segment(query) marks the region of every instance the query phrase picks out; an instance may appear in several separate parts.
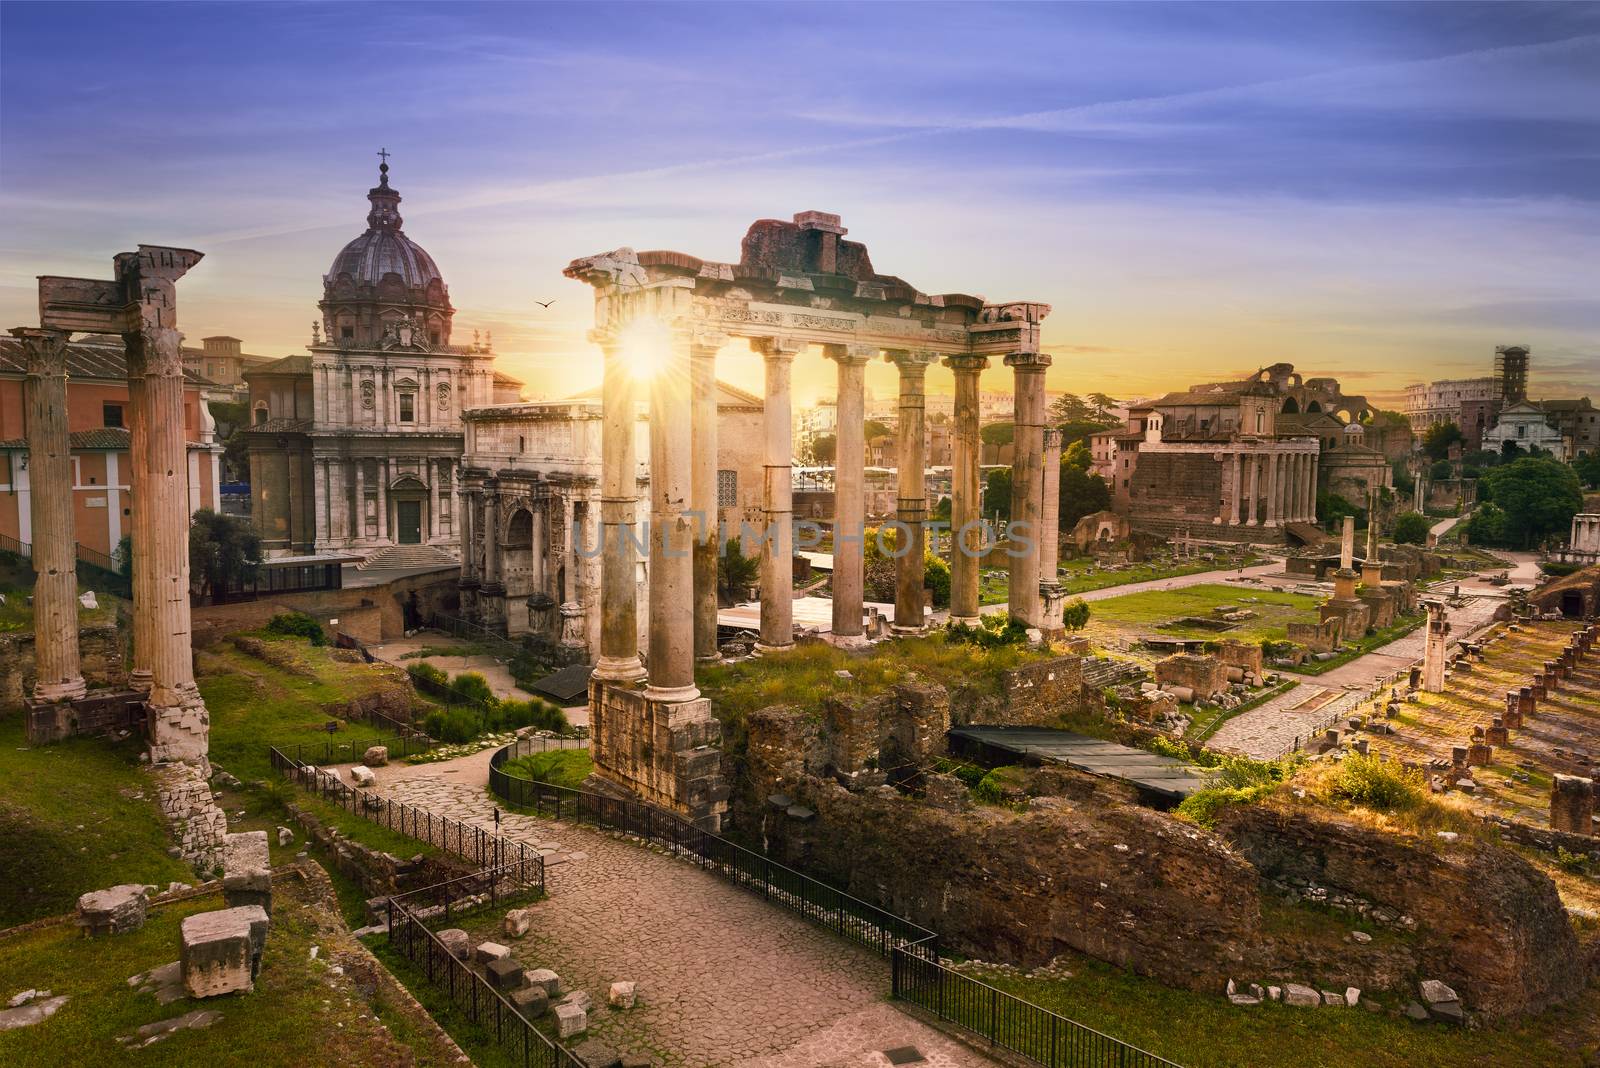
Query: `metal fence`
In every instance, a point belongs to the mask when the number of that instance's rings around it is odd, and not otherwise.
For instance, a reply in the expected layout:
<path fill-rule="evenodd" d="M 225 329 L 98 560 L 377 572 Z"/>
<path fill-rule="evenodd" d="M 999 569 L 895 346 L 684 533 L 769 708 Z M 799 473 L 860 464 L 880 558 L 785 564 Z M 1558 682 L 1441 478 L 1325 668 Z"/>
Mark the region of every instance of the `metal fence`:
<path fill-rule="evenodd" d="M 691 824 L 675 813 L 641 802 L 566 788 L 508 773 L 504 768 L 507 761 L 537 750 L 533 740 L 521 740 L 496 752 L 490 764 L 490 791 L 508 803 L 544 816 L 588 822 L 604 830 L 621 831 L 654 843 L 743 888 L 879 953 L 890 960 L 892 995 L 1049 1068 L 1180 1068 L 1175 1064 L 963 974 L 939 962 L 937 933 Z"/>
<path fill-rule="evenodd" d="M 313 743 L 270 749 L 270 762 L 277 771 L 323 800 L 388 829 L 416 839 L 486 869 L 514 870 L 517 883 L 542 890 L 545 884 L 545 861 L 537 850 L 460 821 L 435 814 L 424 809 L 349 787 L 331 771 L 324 771 L 306 758 L 320 751 L 322 764 L 340 763 L 353 759 L 353 746 L 329 741 L 320 745 Z M 402 737 L 372 743 L 390 746 L 390 755 L 424 751 L 415 747 L 416 739 Z"/>
<path fill-rule="evenodd" d="M 583 1062 L 558 1043 L 540 1032 L 509 1000 L 449 950 L 422 918 L 428 909 L 419 905 L 444 892 L 444 918 L 449 921 L 451 904 L 450 884 L 440 884 L 390 898 L 388 905 L 388 939 L 390 947 L 404 955 L 410 964 L 426 975 L 429 984 L 448 997 L 451 1006 L 493 1038 L 496 1045 L 513 1060 L 519 1059 L 525 1068 L 583 1068 Z M 492 869 L 469 878 L 489 877 L 493 886 L 499 873 Z"/>
<path fill-rule="evenodd" d="M 435 612 L 430 616 L 428 625 L 458 638 L 476 641 L 498 646 L 504 655 L 513 656 L 522 651 L 521 644 L 508 638 L 503 634 L 486 626 L 449 613 Z"/>
<path fill-rule="evenodd" d="M 106 591 L 125 598 L 131 597 L 131 579 L 123 573 L 120 562 L 114 557 L 79 543 L 75 544 L 75 554 L 80 575 Z M 0 551 L 11 552 L 24 559 L 32 559 L 32 544 L 7 536 L 0 535 Z"/>

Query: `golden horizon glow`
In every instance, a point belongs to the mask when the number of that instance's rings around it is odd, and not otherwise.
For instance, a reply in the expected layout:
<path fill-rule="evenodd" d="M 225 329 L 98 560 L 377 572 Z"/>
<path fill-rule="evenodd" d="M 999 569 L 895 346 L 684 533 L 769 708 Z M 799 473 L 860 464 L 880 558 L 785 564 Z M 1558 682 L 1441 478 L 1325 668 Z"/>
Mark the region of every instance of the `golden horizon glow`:
<path fill-rule="evenodd" d="M 623 357 L 631 378 L 637 383 L 648 383 L 665 370 L 668 362 L 670 338 L 663 324 L 648 320 L 635 320 L 622 330 L 620 335 Z"/>

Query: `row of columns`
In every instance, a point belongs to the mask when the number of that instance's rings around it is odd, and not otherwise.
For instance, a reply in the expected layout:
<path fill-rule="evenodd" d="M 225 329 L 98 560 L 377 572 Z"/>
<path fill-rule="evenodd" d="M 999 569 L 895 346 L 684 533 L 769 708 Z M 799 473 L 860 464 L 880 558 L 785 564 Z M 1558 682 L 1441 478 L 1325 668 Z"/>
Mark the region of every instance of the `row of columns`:
<path fill-rule="evenodd" d="M 1317 470 L 1317 455 L 1312 452 L 1239 452 L 1224 456 L 1224 462 L 1231 466 L 1231 471 L 1225 473 L 1220 513 L 1216 520 L 1219 524 L 1275 527 L 1282 523 L 1315 521 Z"/>
<path fill-rule="evenodd" d="M 634 447 L 635 392 L 619 336 L 602 329 L 590 335 L 604 351 L 602 438 L 602 622 L 596 678 L 625 684 L 648 676 L 646 696 L 669 703 L 695 699 L 694 662 L 716 659 L 717 471 L 715 356 L 725 336 L 681 327 L 670 333 L 669 350 L 651 381 L 648 667 L 639 660 L 636 592 L 637 459 Z M 925 483 L 925 378 L 937 352 L 831 343 L 823 348 L 838 370 L 838 416 L 832 627 L 834 639 L 845 646 L 864 643 L 864 367 L 880 353 L 899 370 L 899 477 L 897 518 L 904 551 L 897 557 L 894 630 L 912 634 L 923 627 L 925 523 L 929 512 Z M 1012 519 L 1033 549 L 1011 556 L 1011 613 L 1031 627 L 1051 627 L 1045 605 L 1060 606 L 1055 590 L 1060 435 L 1046 428 L 1044 376 L 1050 357 L 1027 352 L 1005 358 L 1017 376 Z M 792 483 L 792 363 L 807 344 L 780 336 L 751 339 L 764 364 L 763 510 L 766 524 L 760 552 L 760 652 L 784 649 L 793 644 Z M 979 480 L 978 379 L 988 358 L 962 354 L 945 360 L 957 375 L 953 525 L 968 551 L 953 553 L 952 616 L 970 621 L 978 618 Z"/>
<path fill-rule="evenodd" d="M 29 363 L 25 387 L 29 418 L 27 434 L 34 488 L 31 498 L 34 538 L 37 683 L 33 699 L 46 702 L 71 700 L 85 694 L 77 627 L 76 538 L 73 526 L 65 360 L 68 331 L 59 327 L 62 321 L 93 328 L 121 327 L 127 357 L 134 621 L 133 685 L 147 692 L 149 756 L 155 762 L 177 760 L 206 766 L 209 720 L 194 680 L 191 642 L 188 473 L 180 334 L 176 325 L 176 283 L 202 256 L 191 250 L 142 245 L 138 252 L 117 255 L 113 282 L 50 278 L 40 279 L 44 328 L 11 331 L 25 341 Z"/>
<path fill-rule="evenodd" d="M 331 547 L 365 542 L 372 539 L 386 541 L 396 536 L 391 529 L 388 488 L 393 479 L 390 457 L 377 458 L 377 477 L 369 488 L 366 470 L 367 460 L 317 456 L 314 460 L 315 495 L 322 505 L 317 509 L 315 535 L 318 546 Z M 421 461 L 426 475 L 422 479 L 428 490 L 422 535 L 424 542 L 449 534 L 444 528 L 452 514 L 450 486 L 455 482 L 450 476 L 455 460 L 425 456 Z M 366 507 L 370 488 L 375 505 L 376 526 L 373 534 L 367 532 Z"/>

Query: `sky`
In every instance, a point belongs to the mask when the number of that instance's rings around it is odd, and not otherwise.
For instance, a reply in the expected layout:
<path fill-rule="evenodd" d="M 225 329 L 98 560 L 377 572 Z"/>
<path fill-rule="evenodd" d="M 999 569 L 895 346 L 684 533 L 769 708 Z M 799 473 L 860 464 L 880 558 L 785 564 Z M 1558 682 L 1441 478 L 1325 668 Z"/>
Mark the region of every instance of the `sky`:
<path fill-rule="evenodd" d="M 489 329 L 502 366 L 536 397 L 561 397 L 598 381 L 589 288 L 559 273 L 572 258 L 625 245 L 733 262 L 750 222 L 813 210 L 836 212 L 879 270 L 923 290 L 1048 302 L 1049 389 L 1141 397 L 1286 361 L 1392 406 L 1408 381 L 1488 374 L 1495 344 L 1530 345 L 1535 397 L 1600 393 L 1600 4 L 427 4 L 30 4 L 0 4 L 0 311 L 7 323 L 36 324 L 36 274 L 109 276 L 111 255 L 141 242 L 196 247 L 207 257 L 180 285 L 180 323 L 190 341 L 225 332 L 266 356 L 304 351 L 332 257 L 362 230 L 379 147 L 387 147 L 407 233 L 439 262 L 456 308 L 455 341 Z M 812 355 L 794 369 L 799 403 L 833 395 L 832 364 Z M 718 362 L 727 381 L 759 391 L 761 361 L 735 345 Z M 868 388 L 892 395 L 893 368 L 877 366 Z M 1009 371 L 994 368 L 983 388 L 1009 389 Z M 933 372 L 929 390 L 949 392 L 948 372 Z"/>

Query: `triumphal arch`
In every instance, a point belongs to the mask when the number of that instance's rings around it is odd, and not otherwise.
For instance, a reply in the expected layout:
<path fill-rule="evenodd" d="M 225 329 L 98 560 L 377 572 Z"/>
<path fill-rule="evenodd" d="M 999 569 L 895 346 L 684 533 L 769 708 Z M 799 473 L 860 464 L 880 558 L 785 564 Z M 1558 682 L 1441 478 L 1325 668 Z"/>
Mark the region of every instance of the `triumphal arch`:
<path fill-rule="evenodd" d="M 940 362 L 955 374 L 952 526 L 961 550 L 952 553 L 952 618 L 973 621 L 978 617 L 979 475 L 979 374 L 996 359 L 1012 368 L 1015 381 L 1015 448 L 1009 558 L 1011 616 L 1045 634 L 1059 629 L 1062 597 L 1056 581 L 1056 479 L 1044 475 L 1059 468 L 1060 436 L 1046 427 L 1045 372 L 1051 361 L 1039 343 L 1049 304 L 1028 301 L 993 303 L 965 294 L 926 295 L 898 277 L 877 273 L 863 244 L 847 241 L 840 217 L 812 210 L 785 221 L 759 220 L 744 235 L 739 263 L 714 262 L 676 251 L 617 250 L 574 260 L 564 273 L 594 288 L 595 324 L 590 336 L 604 355 L 601 515 L 601 652 L 591 685 L 592 747 L 602 777 L 714 824 L 726 801 L 717 773 L 717 725 L 694 683 L 695 661 L 716 658 L 716 525 L 699 519 L 717 515 L 715 355 L 731 339 L 745 339 L 764 359 L 765 536 L 761 543 L 760 651 L 792 646 L 792 362 L 814 352 L 837 365 L 838 415 L 832 635 L 840 645 L 863 644 L 864 366 L 880 357 L 896 366 L 899 380 L 896 633 L 915 634 L 924 628 L 923 555 L 929 511 L 925 487 L 925 385 L 929 367 Z M 652 350 L 659 367 L 650 378 L 647 649 L 641 662 L 636 594 L 638 501 L 633 427 L 635 363 L 640 348 Z"/>

